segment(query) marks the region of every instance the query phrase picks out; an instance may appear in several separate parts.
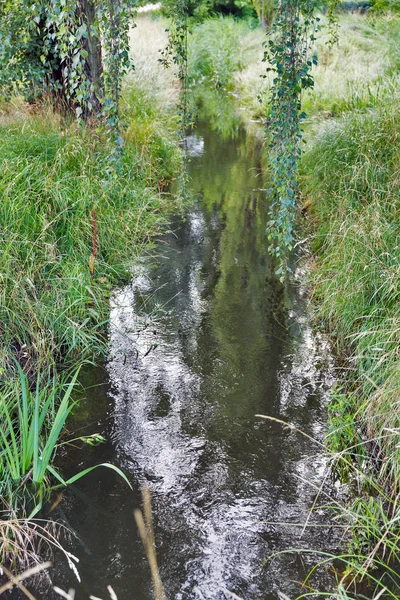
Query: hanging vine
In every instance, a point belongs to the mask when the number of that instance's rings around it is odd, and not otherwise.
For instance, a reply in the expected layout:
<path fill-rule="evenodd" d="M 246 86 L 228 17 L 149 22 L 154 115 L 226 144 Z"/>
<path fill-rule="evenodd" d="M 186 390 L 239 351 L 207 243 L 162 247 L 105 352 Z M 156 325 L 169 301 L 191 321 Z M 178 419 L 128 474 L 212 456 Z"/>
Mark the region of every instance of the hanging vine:
<path fill-rule="evenodd" d="M 271 168 L 271 180 L 267 195 L 269 202 L 269 220 L 267 230 L 271 253 L 276 256 L 279 267 L 276 272 L 283 281 L 288 268 L 288 258 L 294 244 L 294 226 L 296 218 L 296 203 L 298 192 L 298 169 L 301 152 L 302 130 L 301 123 L 305 116 L 301 106 L 301 96 L 303 91 L 313 87 L 314 81 L 311 73 L 313 66 L 317 64 L 317 57 L 311 50 L 320 26 L 320 20 L 315 14 L 315 4 L 313 0 L 281 0 L 276 15 L 271 36 L 263 59 L 270 64 L 266 71 L 272 71 L 274 75 L 270 101 L 270 117 L 266 134 L 269 141 L 269 160 Z M 336 10 L 339 0 L 331 0 L 328 7 L 328 25 L 331 45 L 338 41 Z"/>
<path fill-rule="evenodd" d="M 128 70 L 133 67 L 129 57 L 129 29 L 134 26 L 131 20 L 132 16 L 132 2 L 128 0 L 106 0 L 99 6 L 98 15 L 104 48 L 103 61 L 103 82 L 104 90 L 103 113 L 105 118 L 108 135 L 115 141 L 117 152 L 122 152 L 123 140 L 120 134 L 122 125 L 120 107 L 122 78 Z"/>
<path fill-rule="evenodd" d="M 339 22 L 338 13 L 341 0 L 330 0 L 328 4 L 327 16 L 328 18 L 328 28 L 329 38 L 328 43 L 329 47 L 339 43 Z"/>
<path fill-rule="evenodd" d="M 180 85 L 180 96 L 178 108 L 179 118 L 179 133 L 184 137 L 186 128 L 190 125 L 190 119 L 188 105 L 188 0 L 167 0 L 165 3 L 165 9 L 170 21 L 170 25 L 168 31 L 168 44 L 166 48 L 160 51 L 161 55 L 160 61 L 166 69 L 172 64 L 177 65 L 177 73 Z"/>
<path fill-rule="evenodd" d="M 272 175 L 270 187 L 267 191 L 269 202 L 268 238 L 270 242 L 270 250 L 277 258 L 280 265 L 276 273 L 283 278 L 287 265 L 288 252 L 293 248 L 294 235 L 293 231 L 296 212 L 296 197 L 298 189 L 297 177 L 300 154 L 300 143 L 302 138 L 301 121 L 304 115 L 301 108 L 301 92 L 314 86 L 311 74 L 312 65 L 317 61 L 316 56 L 310 56 L 310 45 L 315 39 L 315 30 L 318 20 L 314 15 L 314 5 L 312 0 L 281 0 L 273 27 L 273 34 L 268 43 L 264 59 L 269 62 L 268 71 L 272 71 L 275 75 L 271 92 L 269 125 L 266 133 L 270 140 L 269 155 Z"/>

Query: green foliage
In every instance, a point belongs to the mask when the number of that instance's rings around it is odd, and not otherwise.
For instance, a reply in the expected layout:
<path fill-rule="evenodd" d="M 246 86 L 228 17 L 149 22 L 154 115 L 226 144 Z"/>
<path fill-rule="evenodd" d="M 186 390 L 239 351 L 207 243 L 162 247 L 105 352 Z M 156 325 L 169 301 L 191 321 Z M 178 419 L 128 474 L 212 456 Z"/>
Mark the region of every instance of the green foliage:
<path fill-rule="evenodd" d="M 219 14 L 226 15 L 234 15 L 235 17 L 246 18 L 255 16 L 257 6 L 263 0 L 186 0 L 187 15 L 195 22 L 202 21 L 211 16 L 214 16 Z M 169 12 L 175 0 L 164 0 L 163 5 L 165 11 Z"/>
<path fill-rule="evenodd" d="M 7 369 L 10 354 L 18 357 L 27 370 L 41 370 L 60 361 L 73 362 L 78 358 L 93 357 L 103 352 L 105 347 L 104 326 L 108 316 L 108 299 L 112 285 L 128 275 L 127 265 L 162 219 L 159 213 L 161 199 L 153 190 L 159 181 L 170 179 L 178 163 L 176 144 L 172 133 L 161 119 L 157 117 L 158 134 L 153 133 L 150 139 L 141 134 L 140 126 L 149 129 L 149 120 L 130 126 L 118 176 L 104 186 L 104 172 L 108 164 L 109 145 L 103 137 L 59 124 L 52 113 L 43 116 L 19 118 L 22 122 L 0 127 L 0 161 L 2 168 L 0 191 L 2 198 L 0 209 L 2 252 L 0 262 L 1 284 L 0 288 L 2 349 L 0 353 L 0 366 L 3 376 Z M 90 265 L 94 238 L 97 245 L 95 264 Z M 93 210 L 97 214 L 96 233 L 94 237 Z M 140 98 L 134 96 L 132 101 L 141 102 Z"/>
<path fill-rule="evenodd" d="M 228 17 L 209 20 L 194 28 L 190 37 L 189 70 L 189 82 L 192 87 L 199 85 L 214 88 L 222 88 L 226 91 L 232 91 L 234 84 L 234 78 L 237 71 L 241 70 L 243 63 L 243 58 L 240 51 L 241 37 L 248 28 L 244 23 L 236 23 L 233 18 Z"/>
<path fill-rule="evenodd" d="M 298 164 L 300 156 L 300 142 L 302 138 L 300 123 L 303 116 L 301 105 L 301 92 L 314 86 L 311 71 L 312 65 L 316 63 L 316 57 L 310 55 L 309 44 L 315 40 L 314 32 L 318 18 L 314 18 L 314 5 L 312 0 L 282 0 L 273 27 L 274 34 L 268 41 L 264 60 L 270 64 L 266 71 L 273 71 L 274 78 L 270 100 L 270 117 L 266 134 L 270 141 L 269 159 L 271 167 L 271 184 L 267 194 L 270 205 L 269 213 L 268 236 L 270 243 L 270 250 L 277 258 L 280 264 L 277 274 L 283 277 L 288 253 L 293 248 L 294 236 L 293 230 L 296 212 L 297 180 Z"/>
<path fill-rule="evenodd" d="M 253 46 L 257 47 L 261 51 L 255 55 L 256 61 L 261 55 L 262 32 L 254 41 L 254 30 L 245 21 L 238 21 L 229 16 L 210 19 L 192 28 L 189 38 L 189 49 L 188 74 L 190 94 L 190 99 L 197 107 L 200 117 L 209 121 L 211 127 L 224 135 L 229 135 L 238 130 L 241 121 L 238 112 L 236 96 L 238 74 L 254 59 Z"/>
<path fill-rule="evenodd" d="M 165 68 L 169 67 L 171 62 L 177 65 L 178 75 L 181 87 L 181 105 L 178 107 L 183 114 L 183 119 L 187 111 L 187 101 L 186 97 L 187 75 L 188 49 L 188 0 L 168 0 L 167 6 L 167 14 L 171 21 L 168 31 L 169 42 L 167 47 L 161 51 L 161 62 Z"/>
<path fill-rule="evenodd" d="M 132 0 L 105 0 L 98 2 L 91 0 L 46 0 L 38 5 L 28 0 L 9 0 L 0 10 L 0 14 L 3 18 L 0 27 L 0 56 L 2 60 L 0 71 L 0 99 L 18 90 L 37 90 L 40 94 L 49 89 L 62 97 L 75 111 L 78 118 L 87 118 L 93 115 L 106 117 L 107 131 L 114 134 L 115 141 L 121 139 L 118 130 L 118 118 L 122 77 L 129 66 L 129 32 Z M 104 50 L 102 54 L 101 39 Z"/>
<path fill-rule="evenodd" d="M 328 430 L 326 436 L 326 443 L 329 450 L 335 457 L 333 464 L 333 474 L 343 482 L 351 480 L 354 474 L 354 462 L 358 468 L 362 468 L 363 462 L 367 455 L 358 431 L 358 422 L 355 401 L 351 394 L 336 390 L 331 390 L 331 401 L 328 406 L 329 414 L 329 419 Z"/>
<path fill-rule="evenodd" d="M 399 0 L 371 0 L 370 4 L 373 10 L 378 13 L 391 12 L 397 14 L 400 12 L 400 4 Z"/>
<path fill-rule="evenodd" d="M 88 53 L 84 46 L 83 41 L 89 37 L 89 30 L 90 24 L 85 21 L 85 16 L 81 10 L 78 1 L 74 0 L 68 3 L 63 0 L 55 0 L 46 6 L 44 12 L 40 7 L 40 13 L 34 14 L 33 19 L 36 24 L 36 35 L 39 39 L 44 35 L 44 40 L 41 59 L 50 75 L 55 67 L 54 63 L 62 65 L 61 70 L 61 80 L 54 80 L 54 86 L 64 90 L 67 101 L 76 101 L 76 114 L 79 118 L 86 112 L 91 114 L 93 110 L 92 97 L 99 91 L 94 89 L 95 83 L 85 76 L 85 66 Z"/>
<path fill-rule="evenodd" d="M 37 86 L 43 87 L 46 82 L 46 70 L 40 58 L 42 51 L 42 42 L 36 34 L 36 25 L 29 4 L 23 0 L 11 0 L 0 3 L 0 101 L 10 94 L 25 93 L 29 98 L 35 93 Z M 41 17 L 39 13 L 39 21 Z"/>

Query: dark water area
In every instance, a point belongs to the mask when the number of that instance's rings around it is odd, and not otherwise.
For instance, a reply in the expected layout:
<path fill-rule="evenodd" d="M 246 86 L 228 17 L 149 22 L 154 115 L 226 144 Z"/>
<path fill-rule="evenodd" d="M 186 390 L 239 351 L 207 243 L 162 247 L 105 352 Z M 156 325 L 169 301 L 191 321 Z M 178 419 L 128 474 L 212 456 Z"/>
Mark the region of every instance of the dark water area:
<path fill-rule="evenodd" d="M 115 292 L 112 301 L 109 356 L 104 368 L 86 370 L 82 380 L 88 389 L 74 416 L 74 436 L 102 432 L 108 442 L 94 448 L 71 448 L 59 460 L 66 476 L 93 464 L 109 461 L 123 469 L 132 483 L 133 491 L 113 472 L 99 468 L 65 492 L 53 516 L 62 519 L 78 536 L 69 547 L 80 560 L 78 567 L 82 582 L 78 583 L 61 558 L 57 558 L 52 581 L 61 588 L 75 587 L 77 600 L 95 596 L 108 599 L 107 585 L 113 586 L 119 600 L 149 600 L 152 596 L 150 572 L 132 513 L 141 504 L 140 487 L 151 488 L 158 561 L 167 599 L 228 598 L 226 589 L 245 599 L 279 599 L 281 591 L 292 598 L 301 592 L 299 584 L 316 558 L 309 554 L 283 554 L 263 566 L 270 554 L 291 548 L 333 550 L 335 545 L 326 512 L 319 508 L 308 514 L 325 468 L 318 446 L 295 431 L 255 416 L 262 413 L 289 422 L 316 439 L 322 439 L 326 419 L 324 405 L 331 381 L 330 360 L 325 343 L 311 328 L 300 273 L 295 273 L 289 286 L 283 287 L 275 277 L 265 240 L 266 208 L 258 142 L 241 131 L 235 138 L 224 139 L 201 124 L 188 140 L 190 187 L 195 200 L 184 217 L 174 217 L 169 231 L 158 240 L 154 256 L 134 265 L 131 284 Z M 327 568 L 311 581 L 321 589 L 329 589 L 333 578 Z M 311 525 L 302 535 L 302 525 L 309 516 Z"/>

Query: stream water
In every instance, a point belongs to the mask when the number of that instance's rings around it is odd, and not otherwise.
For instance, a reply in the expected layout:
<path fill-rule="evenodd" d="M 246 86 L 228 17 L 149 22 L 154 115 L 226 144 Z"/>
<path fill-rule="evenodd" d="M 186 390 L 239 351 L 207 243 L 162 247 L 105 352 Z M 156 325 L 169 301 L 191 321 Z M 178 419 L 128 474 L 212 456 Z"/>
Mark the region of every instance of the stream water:
<path fill-rule="evenodd" d="M 104 445 L 83 450 L 71 448 L 62 459 L 64 474 L 108 460 L 123 469 L 133 484 L 133 492 L 114 472 L 99 468 L 65 493 L 55 512 L 80 536 L 71 545 L 79 559 L 80 585 L 59 561 L 53 582 L 63 588 L 75 587 L 77 600 L 93 595 L 107 599 L 107 584 L 112 586 L 120 600 L 149 600 L 152 596 L 151 577 L 132 512 L 140 505 L 140 487 L 145 486 L 151 489 L 159 567 L 168 600 L 203 597 L 208 600 L 228 597 L 226 589 L 248 600 L 279 598 L 281 592 L 293 598 L 315 557 L 307 553 L 279 555 L 263 567 L 270 554 L 291 548 L 333 549 L 326 514 L 318 508 L 308 515 L 325 466 L 317 445 L 302 435 L 277 423 L 256 417 L 260 413 L 290 422 L 309 435 L 321 440 L 325 421 L 324 401 L 331 381 L 329 357 L 324 342 L 311 330 L 303 291 L 296 272 L 285 289 L 277 280 L 267 252 L 265 233 L 266 213 L 258 141 L 241 131 L 235 137 L 224 139 L 201 124 L 188 139 L 190 185 L 195 201 L 184 217 L 172 219 L 169 232 L 158 239 L 154 258 L 146 258 L 134 267 L 131 284 L 116 291 L 112 299 L 109 356 L 104 368 L 87 370 L 83 378 L 88 390 L 74 415 L 76 435 L 100 432 L 108 438 Z M 330 572 L 321 570 L 312 583 L 325 590 L 331 580 Z M 302 535 L 302 526 L 309 515 L 311 524 Z"/>

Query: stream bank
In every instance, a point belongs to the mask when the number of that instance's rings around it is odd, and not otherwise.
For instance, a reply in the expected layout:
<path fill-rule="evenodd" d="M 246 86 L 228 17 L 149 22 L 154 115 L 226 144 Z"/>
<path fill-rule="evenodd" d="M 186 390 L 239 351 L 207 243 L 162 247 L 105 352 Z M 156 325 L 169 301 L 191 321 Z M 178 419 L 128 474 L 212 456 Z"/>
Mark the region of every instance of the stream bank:
<path fill-rule="evenodd" d="M 399 130 L 398 117 L 399 102 L 397 93 L 390 103 L 366 112 L 353 113 L 322 126 L 303 157 L 303 191 L 309 202 L 308 217 L 314 255 L 313 283 L 314 287 L 313 307 L 320 326 L 328 332 L 335 352 L 339 356 L 338 373 L 339 386 L 332 392 L 327 447 L 337 456 L 336 473 L 349 487 L 349 493 L 339 514 L 351 523 L 351 544 L 346 566 L 353 576 L 376 579 L 372 584 L 377 595 L 386 585 L 391 590 L 386 597 L 399 598 L 400 578 L 397 566 L 400 562 L 398 522 L 400 415 L 398 400 L 399 386 L 399 283 L 400 263 L 399 240 Z"/>
<path fill-rule="evenodd" d="M 146 119 L 137 115 L 141 108 L 149 111 L 149 97 L 138 98 L 126 88 L 124 108 L 136 107 L 125 133 L 124 153 L 115 165 L 112 143 L 108 143 L 101 128 L 83 127 L 59 115 L 45 102 L 32 107 L 20 100 L 0 106 L 0 185 L 1 201 L 0 328 L 2 339 L 0 358 L 1 391 L 0 496 L 4 518 L 0 523 L 2 561 L 22 571 L 30 564 L 29 552 L 9 537 L 8 518 L 24 529 L 23 519 L 40 506 L 48 488 L 54 482 L 51 463 L 59 438 L 58 424 L 68 416 L 68 403 L 63 402 L 69 381 L 81 363 L 99 361 L 106 351 L 110 293 L 115 286 L 129 279 L 129 267 L 133 257 L 143 253 L 173 208 L 173 199 L 162 190 L 179 167 L 181 159 L 174 128 L 167 113 L 153 111 Z M 36 405 L 42 410 L 40 422 L 36 421 Z"/>

